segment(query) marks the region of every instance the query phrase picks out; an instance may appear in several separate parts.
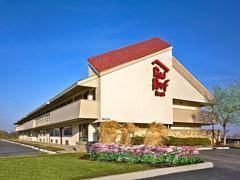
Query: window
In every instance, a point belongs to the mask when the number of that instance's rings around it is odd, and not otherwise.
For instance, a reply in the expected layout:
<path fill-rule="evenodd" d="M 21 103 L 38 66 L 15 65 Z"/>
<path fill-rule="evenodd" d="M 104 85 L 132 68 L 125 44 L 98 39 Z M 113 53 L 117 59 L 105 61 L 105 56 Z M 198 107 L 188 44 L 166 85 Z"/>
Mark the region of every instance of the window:
<path fill-rule="evenodd" d="M 69 140 L 65 140 L 65 145 L 69 145 Z"/>
<path fill-rule="evenodd" d="M 59 129 L 55 129 L 54 131 L 54 135 L 58 137 L 59 135 L 60 137 L 60 130 Z"/>
<path fill-rule="evenodd" d="M 46 134 L 46 130 L 40 130 L 40 132 L 41 136 L 45 136 Z"/>
<path fill-rule="evenodd" d="M 28 137 L 32 137 L 32 132 L 30 131 L 28 131 L 27 135 Z"/>
<path fill-rule="evenodd" d="M 83 98 L 86 99 L 87 99 L 88 95 L 88 92 L 86 92 L 83 94 Z"/>
<path fill-rule="evenodd" d="M 58 140 L 56 138 L 55 143 L 58 144 Z"/>
<path fill-rule="evenodd" d="M 64 136 L 72 136 L 72 127 L 64 127 Z"/>
<path fill-rule="evenodd" d="M 53 138 L 54 134 L 54 129 L 50 129 L 50 136 L 52 136 Z"/>
<path fill-rule="evenodd" d="M 53 143 L 53 139 L 49 140 L 52 142 L 50 143 Z"/>
<path fill-rule="evenodd" d="M 50 132 L 50 136 L 53 137 L 59 137 L 60 135 L 60 130 L 57 128 L 53 129 L 51 129 Z"/>
<path fill-rule="evenodd" d="M 88 125 L 87 124 L 83 124 L 82 127 L 82 141 L 88 141 Z"/>

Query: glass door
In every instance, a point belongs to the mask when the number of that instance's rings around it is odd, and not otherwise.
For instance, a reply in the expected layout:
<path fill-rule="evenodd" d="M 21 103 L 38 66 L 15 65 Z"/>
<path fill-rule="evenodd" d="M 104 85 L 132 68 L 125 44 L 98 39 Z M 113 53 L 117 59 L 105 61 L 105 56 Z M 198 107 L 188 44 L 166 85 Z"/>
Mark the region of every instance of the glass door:
<path fill-rule="evenodd" d="M 87 141 L 88 141 L 88 124 L 80 124 L 79 127 L 79 140 L 80 142 Z"/>

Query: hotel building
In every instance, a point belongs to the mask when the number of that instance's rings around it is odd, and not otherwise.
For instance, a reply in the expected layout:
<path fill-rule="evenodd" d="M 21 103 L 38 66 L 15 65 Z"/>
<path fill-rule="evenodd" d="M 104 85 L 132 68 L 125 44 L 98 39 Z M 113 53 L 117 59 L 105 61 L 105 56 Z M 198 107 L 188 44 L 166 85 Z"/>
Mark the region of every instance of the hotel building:
<path fill-rule="evenodd" d="M 154 38 L 95 56 L 88 59 L 88 69 L 89 73 L 88 77 L 77 82 L 16 122 L 16 130 L 19 134 L 19 139 L 68 145 L 74 145 L 79 142 L 86 141 L 97 141 L 98 137 L 98 128 L 100 123 L 107 120 L 116 120 L 121 123 L 126 123 L 131 122 L 136 124 L 140 127 L 145 127 L 150 123 L 154 121 L 164 124 L 170 129 L 199 129 L 204 123 L 197 118 L 196 114 L 212 95 L 172 54 L 173 46 L 159 38 Z"/>

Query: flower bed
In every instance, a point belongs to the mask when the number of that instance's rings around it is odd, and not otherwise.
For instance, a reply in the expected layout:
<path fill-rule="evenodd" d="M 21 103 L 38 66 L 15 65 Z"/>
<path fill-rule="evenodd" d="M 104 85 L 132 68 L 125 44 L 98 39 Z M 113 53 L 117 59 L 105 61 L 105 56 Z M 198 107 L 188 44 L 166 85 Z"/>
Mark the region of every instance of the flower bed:
<path fill-rule="evenodd" d="M 124 146 L 116 144 L 105 144 L 95 143 L 87 146 L 88 155 L 91 160 L 113 161 L 124 162 L 137 163 L 156 164 L 154 165 L 160 164 L 175 165 L 194 164 L 203 162 L 203 159 L 199 156 L 199 151 L 192 147 L 184 146 L 178 147 L 170 146 L 162 147 L 158 146 L 154 147 L 149 147 L 141 145 L 139 146 Z"/>

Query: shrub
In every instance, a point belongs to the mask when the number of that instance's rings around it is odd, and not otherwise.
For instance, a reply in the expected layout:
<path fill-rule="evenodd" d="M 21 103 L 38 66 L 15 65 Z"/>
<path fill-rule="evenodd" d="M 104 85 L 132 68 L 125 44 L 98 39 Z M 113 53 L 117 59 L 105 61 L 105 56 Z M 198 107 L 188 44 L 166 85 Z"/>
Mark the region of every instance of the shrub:
<path fill-rule="evenodd" d="M 133 137 L 135 132 L 136 132 L 137 128 L 133 123 L 126 123 L 128 124 L 124 124 L 121 130 L 121 144 L 128 145 L 132 144 L 131 143 L 131 137 Z"/>
<path fill-rule="evenodd" d="M 157 164 L 166 164 L 175 165 L 194 164 L 198 163 L 203 162 L 202 158 L 199 156 L 199 152 L 195 148 L 191 147 L 163 147 L 155 146 L 157 147 L 151 147 L 140 145 L 142 146 L 122 146 L 115 144 L 104 144 L 96 143 L 87 147 L 88 154 L 91 160 L 111 161 L 126 162 L 134 163 Z"/>
<path fill-rule="evenodd" d="M 116 143 L 117 138 L 118 136 L 118 132 L 120 128 L 121 130 L 121 126 L 117 123 L 119 122 L 115 121 L 111 120 L 112 121 L 107 121 L 103 122 L 100 124 L 99 137 L 99 142 L 102 143 Z"/>
<path fill-rule="evenodd" d="M 165 137 L 164 139 L 164 143 L 165 145 L 176 146 L 200 146 L 198 145 L 205 146 L 209 146 L 211 144 L 211 140 L 207 138 L 181 138 L 169 136 L 170 137 Z"/>
<path fill-rule="evenodd" d="M 144 138 L 146 137 L 140 136 L 137 136 L 133 137 L 131 142 L 133 146 L 134 145 L 140 145 L 144 144 Z"/>
<path fill-rule="evenodd" d="M 149 124 L 148 128 L 144 142 L 145 145 L 152 146 L 162 145 L 162 142 L 163 138 L 166 134 L 166 129 L 167 129 L 163 124 L 154 122 L 150 124 Z"/>

